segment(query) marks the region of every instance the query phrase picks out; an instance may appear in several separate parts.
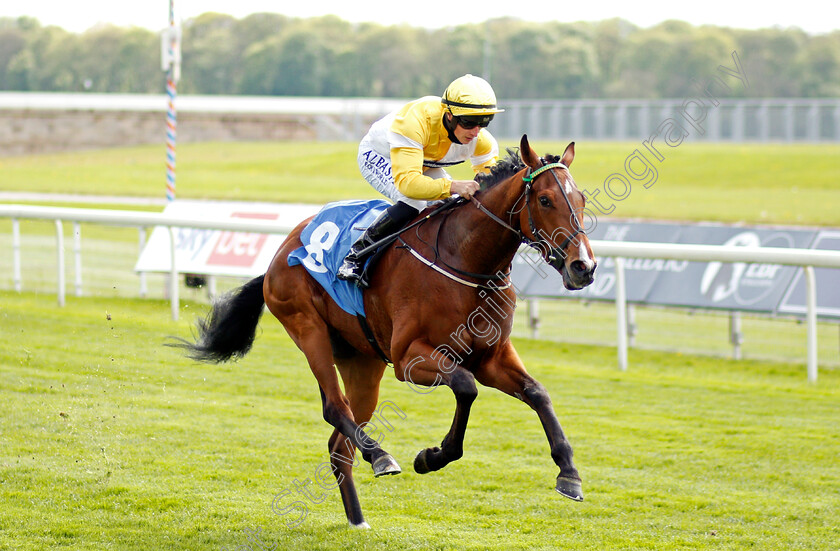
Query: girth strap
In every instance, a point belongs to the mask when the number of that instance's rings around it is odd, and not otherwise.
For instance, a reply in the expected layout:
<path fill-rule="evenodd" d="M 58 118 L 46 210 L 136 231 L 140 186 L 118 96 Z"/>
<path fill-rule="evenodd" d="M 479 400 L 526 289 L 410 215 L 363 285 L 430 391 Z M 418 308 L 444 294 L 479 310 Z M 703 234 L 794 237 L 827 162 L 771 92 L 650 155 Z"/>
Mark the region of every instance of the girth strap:
<path fill-rule="evenodd" d="M 393 364 L 393 363 L 384 352 L 379 345 L 365 317 L 361 314 L 356 314 L 361 328 L 366 338 L 380 358 L 387 364 Z"/>

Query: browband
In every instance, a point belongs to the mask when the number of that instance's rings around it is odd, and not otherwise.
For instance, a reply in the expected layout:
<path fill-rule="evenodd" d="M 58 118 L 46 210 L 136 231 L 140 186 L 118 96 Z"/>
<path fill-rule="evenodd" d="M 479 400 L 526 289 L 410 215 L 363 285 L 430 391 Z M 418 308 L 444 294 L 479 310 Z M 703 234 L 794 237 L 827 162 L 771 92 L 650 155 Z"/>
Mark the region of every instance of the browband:
<path fill-rule="evenodd" d="M 522 178 L 525 183 L 531 183 L 540 173 L 544 172 L 553 168 L 569 169 L 564 163 L 557 162 L 544 165 L 535 171 Z"/>

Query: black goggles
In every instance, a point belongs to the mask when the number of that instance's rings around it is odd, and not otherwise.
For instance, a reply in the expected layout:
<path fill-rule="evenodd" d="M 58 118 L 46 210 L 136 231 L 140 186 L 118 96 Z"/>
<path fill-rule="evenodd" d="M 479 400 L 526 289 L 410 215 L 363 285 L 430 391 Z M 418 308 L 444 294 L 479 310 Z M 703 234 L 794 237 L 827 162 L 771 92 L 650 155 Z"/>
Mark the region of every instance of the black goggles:
<path fill-rule="evenodd" d="M 488 115 L 470 116 L 454 116 L 455 122 L 463 128 L 469 130 L 479 127 L 486 128 L 494 117 L 493 113 Z"/>

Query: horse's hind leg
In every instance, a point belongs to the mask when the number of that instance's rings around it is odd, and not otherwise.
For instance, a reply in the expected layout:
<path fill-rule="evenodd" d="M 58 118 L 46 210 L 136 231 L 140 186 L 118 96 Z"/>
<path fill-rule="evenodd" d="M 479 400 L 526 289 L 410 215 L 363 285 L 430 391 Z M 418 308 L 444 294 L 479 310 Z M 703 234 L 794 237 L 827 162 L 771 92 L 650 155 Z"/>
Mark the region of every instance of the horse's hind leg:
<path fill-rule="evenodd" d="M 348 358 L 336 358 L 336 364 L 342 377 L 346 395 L 356 422 L 362 427 L 370 420 L 377 406 L 380 382 L 386 365 L 377 359 L 356 355 Z M 354 461 L 356 449 L 347 437 L 335 429 L 329 441 L 330 460 L 340 491 L 346 515 L 351 526 L 361 528 L 369 528 L 363 516 L 352 473 L 353 466 L 359 462 Z M 377 460 L 374 471 L 375 477 L 387 474 L 399 474 L 400 468 L 390 455 L 386 455 Z"/>
<path fill-rule="evenodd" d="M 329 330 L 327 324 L 316 309 L 312 295 L 312 288 L 304 270 L 301 266 L 289 267 L 286 262 L 286 253 L 283 247 L 294 248 L 297 243 L 290 237 L 275 257 L 264 280 L 264 293 L 266 306 L 283 325 L 289 335 L 307 359 L 310 368 L 318 383 L 322 401 L 323 417 L 330 424 L 354 446 L 362 451 L 363 458 L 373 466 L 375 475 L 394 470 L 393 459 L 356 422 L 349 400 L 342 391 L 338 378 Z"/>
<path fill-rule="evenodd" d="M 334 360 L 326 325 L 311 327 L 298 334 L 299 340 L 292 336 L 307 358 L 311 369 L 318 382 L 322 400 L 324 419 L 350 440 L 353 445 L 361 450 L 362 457 L 373 466 L 375 474 L 378 469 L 387 468 L 390 456 L 357 423 L 350 406 L 350 402 L 341 389 L 333 362 Z"/>
<path fill-rule="evenodd" d="M 326 421 L 349 439 L 354 446 L 362 450 L 362 457 L 373 466 L 375 471 L 389 462 L 384 457 L 391 457 L 383 449 L 358 426 L 350 407 L 350 402 L 341 389 L 336 371 L 329 332 L 326 325 L 310 305 L 302 301 L 290 307 L 274 300 L 267 300 L 268 307 L 281 322 L 299 349 L 303 352 L 318 383 L 322 401 L 323 416 Z M 287 315 L 283 307 L 291 309 L 291 314 Z"/>

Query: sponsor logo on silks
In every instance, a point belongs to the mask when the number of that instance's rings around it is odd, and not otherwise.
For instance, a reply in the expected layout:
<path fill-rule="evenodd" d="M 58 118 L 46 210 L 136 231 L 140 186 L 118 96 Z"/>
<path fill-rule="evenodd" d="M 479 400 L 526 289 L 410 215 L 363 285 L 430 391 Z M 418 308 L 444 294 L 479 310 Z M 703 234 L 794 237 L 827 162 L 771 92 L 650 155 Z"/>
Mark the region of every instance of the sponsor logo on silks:
<path fill-rule="evenodd" d="M 389 176 L 391 175 L 392 169 L 389 160 L 374 151 L 367 151 L 361 155 L 365 158 L 365 167 L 370 170 Z"/>
<path fill-rule="evenodd" d="M 774 286 L 774 280 L 783 266 L 776 264 L 746 263 L 742 262 L 730 263 L 714 262 L 708 263 L 701 280 L 700 290 L 702 294 L 714 302 L 720 302 L 731 297 L 739 304 L 749 304 L 761 299 Z M 762 246 L 761 240 L 758 234 L 754 232 L 743 232 L 732 237 L 723 245 L 728 246 L 751 247 L 756 248 Z M 742 288 L 750 288 L 758 290 L 749 294 L 759 294 L 749 299 L 741 295 Z"/>

